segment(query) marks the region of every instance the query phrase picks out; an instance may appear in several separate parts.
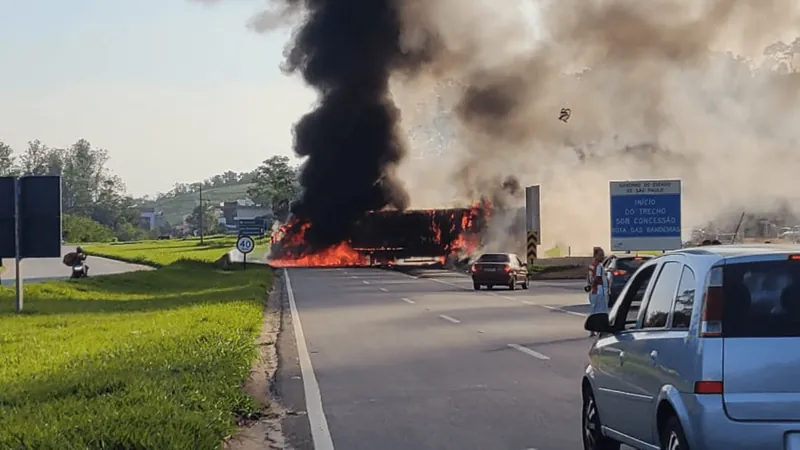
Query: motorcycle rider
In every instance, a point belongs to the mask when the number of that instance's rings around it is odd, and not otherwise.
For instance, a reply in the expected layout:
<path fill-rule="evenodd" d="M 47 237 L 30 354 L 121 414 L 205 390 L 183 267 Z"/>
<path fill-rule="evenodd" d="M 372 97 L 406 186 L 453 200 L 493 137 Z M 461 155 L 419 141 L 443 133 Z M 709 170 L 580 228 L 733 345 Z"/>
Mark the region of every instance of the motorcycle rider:
<path fill-rule="evenodd" d="M 89 266 L 85 264 L 85 260 L 87 259 L 87 255 L 86 255 L 81 247 L 77 246 L 75 253 L 75 257 L 72 264 L 73 269 L 79 265 L 83 264 L 84 274 L 85 276 L 89 276 L 88 275 Z"/>

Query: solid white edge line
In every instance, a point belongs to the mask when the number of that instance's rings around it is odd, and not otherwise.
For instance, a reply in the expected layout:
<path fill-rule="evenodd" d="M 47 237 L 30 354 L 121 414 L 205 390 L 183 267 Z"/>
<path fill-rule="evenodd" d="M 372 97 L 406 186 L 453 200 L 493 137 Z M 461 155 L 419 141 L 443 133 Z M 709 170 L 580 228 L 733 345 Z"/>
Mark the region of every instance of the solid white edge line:
<path fill-rule="evenodd" d="M 284 269 L 284 276 L 295 334 L 301 372 L 303 382 L 306 407 L 314 449 L 319 450 L 335 450 L 322 404 L 320 389 L 313 368 L 302 327 L 290 280 L 288 269 Z"/>
<path fill-rule="evenodd" d="M 547 356 L 523 346 L 516 344 L 508 344 L 508 347 L 519 351 L 528 355 L 536 358 L 542 360 L 549 360 L 551 359 Z"/>
<path fill-rule="evenodd" d="M 414 304 L 416 303 L 412 300 L 408 298 L 402 298 L 401 300 L 409 304 Z"/>
<path fill-rule="evenodd" d="M 457 324 L 461 323 L 461 321 L 452 317 L 443 314 L 438 316 L 443 319 L 452 323 Z"/>

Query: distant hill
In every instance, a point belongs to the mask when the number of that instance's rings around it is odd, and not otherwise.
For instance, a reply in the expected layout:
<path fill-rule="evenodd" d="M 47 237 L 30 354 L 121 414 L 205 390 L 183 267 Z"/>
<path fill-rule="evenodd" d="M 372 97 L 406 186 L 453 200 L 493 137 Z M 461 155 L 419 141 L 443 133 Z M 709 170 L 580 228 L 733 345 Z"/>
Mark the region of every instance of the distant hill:
<path fill-rule="evenodd" d="M 163 212 L 166 220 L 173 225 L 178 225 L 182 223 L 182 218 L 191 213 L 194 208 L 199 204 L 199 193 L 192 193 L 145 203 L 141 206 L 153 207 L 159 212 Z M 233 201 L 246 198 L 247 194 L 247 189 L 253 184 L 247 183 L 242 184 L 203 189 L 203 199 L 211 203 L 218 203 L 226 201 Z"/>

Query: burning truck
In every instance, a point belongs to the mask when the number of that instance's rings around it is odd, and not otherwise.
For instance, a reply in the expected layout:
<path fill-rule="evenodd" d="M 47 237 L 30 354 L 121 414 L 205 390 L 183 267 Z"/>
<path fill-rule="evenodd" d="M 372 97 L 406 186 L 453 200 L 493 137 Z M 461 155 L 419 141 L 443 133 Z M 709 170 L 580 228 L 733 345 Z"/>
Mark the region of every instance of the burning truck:
<path fill-rule="evenodd" d="M 310 223 L 292 219 L 273 233 L 270 264 L 276 267 L 325 267 L 366 266 L 380 264 L 391 264 L 399 259 L 420 258 L 430 258 L 443 262 L 450 257 L 463 258 L 475 253 L 481 246 L 481 238 L 487 227 L 491 211 L 489 202 L 479 202 L 468 208 L 433 209 L 400 211 L 393 210 L 371 211 L 353 225 L 350 239 L 323 250 L 313 250 L 304 239 L 305 231 L 310 227 Z"/>

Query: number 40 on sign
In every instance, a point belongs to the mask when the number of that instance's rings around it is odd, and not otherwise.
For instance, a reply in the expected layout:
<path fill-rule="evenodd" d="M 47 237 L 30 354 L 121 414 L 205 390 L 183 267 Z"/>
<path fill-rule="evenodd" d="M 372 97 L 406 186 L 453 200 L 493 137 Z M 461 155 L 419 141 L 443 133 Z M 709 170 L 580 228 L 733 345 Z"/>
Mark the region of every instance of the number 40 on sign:
<path fill-rule="evenodd" d="M 246 268 L 246 263 L 247 255 L 254 250 L 255 243 L 252 237 L 248 236 L 240 236 L 237 241 L 236 246 L 237 250 L 243 254 L 243 268 Z"/>

